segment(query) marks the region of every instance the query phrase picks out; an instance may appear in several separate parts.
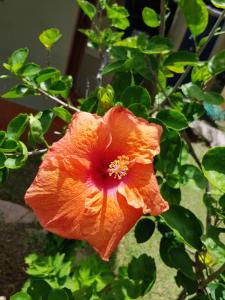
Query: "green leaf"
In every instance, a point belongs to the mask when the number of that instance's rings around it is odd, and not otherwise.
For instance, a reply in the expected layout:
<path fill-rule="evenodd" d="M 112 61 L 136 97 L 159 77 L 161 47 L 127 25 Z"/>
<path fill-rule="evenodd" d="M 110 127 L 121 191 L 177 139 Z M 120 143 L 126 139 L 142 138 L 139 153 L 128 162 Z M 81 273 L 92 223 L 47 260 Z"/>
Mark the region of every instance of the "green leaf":
<path fill-rule="evenodd" d="M 142 218 L 137 224 L 135 228 L 135 236 L 137 243 L 143 243 L 150 239 L 154 232 L 155 228 L 155 222 L 148 218 Z"/>
<path fill-rule="evenodd" d="M 22 114 L 22 113 L 18 115 L 10 121 L 7 127 L 7 134 L 8 138 L 12 138 L 13 139 L 18 140 L 22 134 L 23 134 L 28 123 L 28 121 L 29 119 L 27 114 Z"/>
<path fill-rule="evenodd" d="M 188 66 L 194 66 L 198 64 L 198 57 L 196 53 L 194 53 L 187 51 L 178 51 L 168 56 L 164 62 L 164 66 L 165 66 L 170 70 L 175 72 L 180 73 L 179 71 L 180 69 L 182 73 L 183 71 L 183 67 Z"/>
<path fill-rule="evenodd" d="M 5 164 L 6 156 L 5 157 L 4 153 L 0 152 L 0 169 L 1 169 L 5 168 Z M 0 181 L 1 183 L 1 179 Z"/>
<path fill-rule="evenodd" d="M 54 95 L 58 95 L 64 97 L 62 98 L 67 98 L 69 95 L 70 90 L 68 88 L 66 84 L 63 80 L 60 80 L 53 82 L 53 84 L 48 88 L 48 92 Z"/>
<path fill-rule="evenodd" d="M 174 46 L 171 40 L 167 38 L 158 36 L 155 36 L 151 38 L 148 44 L 146 49 L 142 51 L 144 52 L 142 53 L 149 54 L 166 54 L 172 51 L 174 47 Z"/>
<path fill-rule="evenodd" d="M 47 67 L 47 68 L 41 70 L 37 77 L 36 76 L 35 81 L 39 84 L 46 81 L 50 79 L 54 80 L 58 78 L 60 74 L 60 72 L 56 69 L 51 67 Z"/>
<path fill-rule="evenodd" d="M 27 95 L 31 94 L 31 92 L 27 86 L 22 84 L 18 84 L 20 85 L 17 85 L 12 88 L 7 92 L 2 95 L 1 97 L 7 99 L 14 99 L 21 98 Z"/>
<path fill-rule="evenodd" d="M 10 297 L 10 300 L 32 300 L 32 299 L 28 294 L 21 292 L 19 292 L 15 294 Z"/>
<path fill-rule="evenodd" d="M 96 10 L 95 6 L 88 1 L 84 0 L 77 0 L 77 3 L 80 7 L 84 13 L 84 14 L 88 16 L 91 21 L 94 18 L 96 14 Z"/>
<path fill-rule="evenodd" d="M 47 300 L 69 300 L 67 293 L 63 290 L 59 289 L 57 289 L 50 291 L 50 292 L 48 296 Z"/>
<path fill-rule="evenodd" d="M 29 64 L 25 64 L 20 70 L 20 74 L 25 77 L 33 77 L 33 76 L 38 74 L 39 73 L 41 69 L 39 65 L 32 63 L 27 63 Z"/>
<path fill-rule="evenodd" d="M 205 176 L 212 185 L 216 187 L 223 192 L 225 192 L 225 147 L 216 147 L 208 150 L 203 157 L 202 162 L 203 171 Z"/>
<path fill-rule="evenodd" d="M 14 73 L 17 73 L 24 64 L 28 56 L 29 52 L 28 48 L 21 48 L 13 52 L 13 54 L 9 57 L 8 62 L 6 65 L 4 65 L 7 69 Z M 6 67 L 7 66 L 9 67 Z"/>
<path fill-rule="evenodd" d="M 8 157 L 5 162 L 5 167 L 9 169 L 17 169 L 22 167 L 26 161 L 28 157 L 28 152 L 26 147 L 25 144 L 20 141 L 18 143 L 17 153 L 11 157 Z"/>
<path fill-rule="evenodd" d="M 187 164 L 185 165 L 183 165 L 180 170 L 180 177 L 181 183 L 185 185 L 185 184 L 191 180 L 193 180 L 197 186 L 201 189 L 205 189 L 207 185 L 207 181 L 204 176 L 200 170 L 200 169 L 193 165 Z"/>
<path fill-rule="evenodd" d="M 217 75 L 225 71 L 225 50 L 222 51 L 212 57 L 209 61 L 208 66 L 209 72 L 213 75 Z"/>
<path fill-rule="evenodd" d="M 191 279 L 186 276 L 179 270 L 177 273 L 176 278 L 175 276 L 176 283 L 180 288 L 181 286 L 186 290 L 188 294 L 194 294 L 196 292 L 198 285 L 197 281 Z"/>
<path fill-rule="evenodd" d="M 197 85 L 190 82 L 191 83 L 183 84 L 181 87 L 182 91 L 186 97 L 193 99 L 193 98 L 200 101 L 204 101 L 205 97 L 203 90 Z"/>
<path fill-rule="evenodd" d="M 182 130 L 188 127 L 188 122 L 184 115 L 178 111 L 171 109 L 164 109 L 166 110 L 162 110 L 157 114 L 157 118 L 161 120 L 167 127 L 177 130 Z"/>
<path fill-rule="evenodd" d="M 160 25 L 160 19 L 157 13 L 152 9 L 148 7 L 145 7 L 142 12 L 142 17 L 145 24 L 150 27 L 159 27 Z"/>
<path fill-rule="evenodd" d="M 17 150 L 18 144 L 16 140 L 12 139 L 6 139 L 1 145 L 0 152 L 10 153 L 11 152 L 15 152 Z"/>
<path fill-rule="evenodd" d="M 201 223 L 193 213 L 189 210 L 181 206 L 173 205 L 172 205 L 168 211 L 162 214 L 162 217 L 166 223 L 182 241 L 197 249 L 201 249 L 202 245 L 200 238 L 202 234 L 202 225 Z"/>
<path fill-rule="evenodd" d="M 39 35 L 39 39 L 40 41 L 46 49 L 50 50 L 53 45 L 60 39 L 62 35 L 58 28 L 50 28 L 46 30 L 45 30 Z"/>
<path fill-rule="evenodd" d="M 3 184 L 6 180 L 8 172 L 9 171 L 5 168 L 1 168 L 3 169 L 0 169 L 0 184 Z"/>
<path fill-rule="evenodd" d="M 130 24 L 128 19 L 126 18 L 117 18 L 119 19 L 115 18 L 117 19 L 112 19 L 112 26 L 114 26 L 114 27 L 119 29 L 124 30 L 129 27 Z"/>
<path fill-rule="evenodd" d="M 107 13 L 107 17 L 110 19 L 118 19 L 125 18 L 129 16 L 129 13 L 127 9 L 123 6 L 121 6 L 117 4 L 113 4 L 112 6 L 107 5 L 106 8 Z"/>
<path fill-rule="evenodd" d="M 122 93 L 123 93 L 126 88 L 131 85 L 132 77 L 131 72 L 119 72 L 114 75 L 112 83 L 113 88 L 117 97 L 120 98 Z"/>
<path fill-rule="evenodd" d="M 215 7 L 225 9 L 225 0 L 211 0 L 212 3 Z"/>
<path fill-rule="evenodd" d="M 210 91 L 212 92 L 204 92 L 204 97 L 205 95 L 204 101 L 211 104 L 216 105 L 220 105 L 225 103 L 225 101 L 222 95 L 216 92 Z"/>
<path fill-rule="evenodd" d="M 43 134 L 42 127 L 41 123 L 38 118 L 31 115 L 30 114 L 29 120 L 30 130 L 30 134 L 32 138 L 33 141 L 37 143 L 42 143 L 43 141 Z"/>
<path fill-rule="evenodd" d="M 71 114 L 68 110 L 63 107 L 54 107 L 53 110 L 54 114 L 61 119 L 67 123 L 70 123 L 72 119 L 72 115 Z"/>
<path fill-rule="evenodd" d="M 170 205 L 177 204 L 179 204 L 181 200 L 181 193 L 180 189 L 170 187 L 167 183 L 163 183 L 163 184 L 160 190 L 162 195 L 165 200 L 167 200 Z"/>
<path fill-rule="evenodd" d="M 224 300 L 225 298 L 225 286 L 224 282 L 212 282 L 208 285 L 212 299 L 213 300 Z"/>
<path fill-rule="evenodd" d="M 102 76 L 107 75 L 113 72 L 119 72 L 123 71 L 125 62 L 127 61 L 125 60 L 118 60 L 118 61 L 111 63 L 107 65 L 102 69 L 101 74 L 104 75 Z"/>
<path fill-rule="evenodd" d="M 49 129 L 52 123 L 54 118 L 54 114 L 52 110 L 47 110 L 40 112 L 34 117 L 38 119 L 41 125 L 42 131 L 43 136 Z"/>
<path fill-rule="evenodd" d="M 94 108 L 98 109 L 97 108 L 98 99 L 96 95 L 92 95 L 94 96 L 91 96 L 83 101 L 81 107 L 81 111 L 92 112 L 96 109 Z"/>
<path fill-rule="evenodd" d="M 193 83 L 202 83 L 200 82 L 207 83 L 212 77 L 212 76 L 209 71 L 208 66 L 208 62 L 199 62 L 197 66 L 194 67 L 192 71 L 191 78 Z"/>
<path fill-rule="evenodd" d="M 142 104 L 136 103 L 134 103 L 129 106 L 128 105 L 128 109 L 134 113 L 137 117 L 141 117 L 147 119 L 148 119 L 149 114 L 147 108 Z"/>
<path fill-rule="evenodd" d="M 50 293 L 51 289 L 50 285 L 46 282 L 44 280 L 40 280 L 38 279 L 36 280 L 31 280 L 31 283 L 27 291 L 32 298 L 32 300 L 47 300 L 48 298 L 48 294 Z"/>
<path fill-rule="evenodd" d="M 188 26 L 193 36 L 197 36 L 204 32 L 208 23 L 208 11 L 206 6 L 203 0 L 187 0 L 189 1 L 183 0 L 179 0 L 179 4 L 184 15 Z"/>
<path fill-rule="evenodd" d="M 6 132 L 4 131 L 0 131 L 0 147 L 5 140 L 6 138 Z"/>
<path fill-rule="evenodd" d="M 156 169 L 162 172 L 168 173 L 172 173 L 177 163 L 177 158 L 179 157 L 181 148 L 181 141 L 179 133 L 173 130 L 164 130 L 160 143 L 160 154 L 156 157 L 155 161 L 155 165 Z"/>
<path fill-rule="evenodd" d="M 128 107 L 131 105 L 135 103 L 139 103 L 143 105 L 148 108 L 149 108 L 151 101 L 151 99 L 149 93 L 146 88 L 144 88 L 140 86 L 134 85 L 135 86 L 131 86 L 127 87 L 121 96 L 121 102 L 125 105 L 123 106 Z"/>

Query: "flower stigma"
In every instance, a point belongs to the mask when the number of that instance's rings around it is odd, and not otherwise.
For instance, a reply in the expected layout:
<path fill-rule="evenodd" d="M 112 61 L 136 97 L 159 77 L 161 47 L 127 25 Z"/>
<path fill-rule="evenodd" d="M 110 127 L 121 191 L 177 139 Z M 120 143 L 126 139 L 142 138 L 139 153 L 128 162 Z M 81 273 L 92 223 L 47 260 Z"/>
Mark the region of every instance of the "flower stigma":
<path fill-rule="evenodd" d="M 123 156 L 118 156 L 116 160 L 112 161 L 109 165 L 108 172 L 109 176 L 115 175 L 114 176 L 114 178 L 119 180 L 123 177 L 127 175 L 128 168 L 129 162 L 129 158 L 125 155 L 121 155 Z"/>

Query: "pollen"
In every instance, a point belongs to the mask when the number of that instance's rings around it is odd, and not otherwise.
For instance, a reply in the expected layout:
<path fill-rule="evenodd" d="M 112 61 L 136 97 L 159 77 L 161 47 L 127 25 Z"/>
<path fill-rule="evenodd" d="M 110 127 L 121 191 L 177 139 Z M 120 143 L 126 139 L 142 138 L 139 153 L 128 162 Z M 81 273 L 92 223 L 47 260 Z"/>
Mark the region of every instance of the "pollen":
<path fill-rule="evenodd" d="M 109 176 L 114 176 L 114 178 L 119 180 L 123 178 L 122 177 L 126 176 L 127 174 L 129 162 L 129 158 L 127 156 L 123 155 L 122 156 L 118 156 L 116 160 L 115 160 L 109 164 L 108 172 Z"/>

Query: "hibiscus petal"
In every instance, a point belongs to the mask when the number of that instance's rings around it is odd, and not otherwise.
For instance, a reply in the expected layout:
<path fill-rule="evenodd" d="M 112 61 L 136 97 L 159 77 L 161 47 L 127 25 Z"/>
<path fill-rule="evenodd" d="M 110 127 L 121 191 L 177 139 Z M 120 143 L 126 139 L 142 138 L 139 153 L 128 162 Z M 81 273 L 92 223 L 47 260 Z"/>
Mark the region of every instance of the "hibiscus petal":
<path fill-rule="evenodd" d="M 135 158 L 143 159 L 147 162 L 153 161 L 152 160 L 155 155 L 159 154 L 160 150 L 160 138 L 162 131 L 162 127 L 156 124 L 147 122 L 147 121 L 141 118 L 137 118 L 133 113 L 122 107 L 118 106 L 109 110 L 103 118 L 110 128 L 110 130 L 112 137 L 112 142 L 109 151 L 114 154 L 119 155 L 124 154 L 128 156 L 131 160 Z"/>
<path fill-rule="evenodd" d="M 149 213 L 152 215 L 158 215 L 165 211 L 169 208 L 168 204 L 161 196 L 156 178 L 154 174 L 153 164 L 143 164 L 135 163 L 129 170 L 129 172 L 120 184 L 118 189 L 119 193 L 125 197 L 127 201 L 127 203 L 135 208 L 142 208 L 144 213 Z"/>

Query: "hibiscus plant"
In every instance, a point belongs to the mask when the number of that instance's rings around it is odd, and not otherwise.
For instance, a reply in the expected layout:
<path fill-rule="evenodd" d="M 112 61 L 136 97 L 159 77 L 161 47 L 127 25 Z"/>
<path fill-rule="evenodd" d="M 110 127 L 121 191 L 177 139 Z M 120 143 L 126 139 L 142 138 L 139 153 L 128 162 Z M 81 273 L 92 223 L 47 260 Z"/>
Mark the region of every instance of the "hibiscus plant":
<path fill-rule="evenodd" d="M 89 92 L 87 97 L 76 101 L 70 97 L 73 86 L 73 77 L 63 74 L 52 66 L 42 67 L 37 64 L 27 62 L 29 51 L 26 47 L 14 51 L 3 65 L 8 72 L 2 79 L 14 77 L 19 83 L 1 96 L 6 99 L 15 99 L 27 96 L 48 97 L 56 103 L 55 107 L 35 114 L 20 114 L 10 121 L 6 131 L 0 131 L 0 182 L 7 180 L 7 172 L 23 167 L 29 156 L 40 155 L 43 160 L 34 181 L 26 193 L 25 200 L 35 213 L 42 227 L 54 234 L 44 242 L 50 245 L 44 255 L 32 254 L 26 257 L 28 279 L 20 291 L 11 296 L 10 300 L 70 300 L 74 299 L 93 300 L 124 300 L 135 299 L 150 293 L 157 277 L 157 266 L 149 252 L 134 258 L 126 265 L 115 271 L 110 256 L 126 233 L 134 227 L 136 241 L 140 245 L 150 239 L 155 231 L 161 232 L 160 255 L 165 265 L 176 270 L 175 283 L 180 289 L 179 295 L 174 295 L 174 299 L 214 299 L 225 299 L 225 246 L 223 236 L 225 229 L 225 147 L 212 147 L 201 156 L 193 143 L 189 127 L 192 122 L 206 116 L 205 103 L 219 108 L 225 102 L 219 91 L 209 90 L 209 82 L 225 70 L 225 51 L 221 51 L 206 59 L 200 56 L 214 37 L 224 33 L 220 28 L 225 17 L 225 0 L 208 1 L 219 13 L 214 25 L 207 30 L 209 13 L 206 3 L 202 0 L 179 0 L 175 1 L 184 16 L 194 46 L 193 51 L 175 49 L 173 42 L 166 35 L 166 27 L 172 0 L 161 0 L 159 15 L 153 8 L 145 7 L 142 12 L 143 22 L 150 28 L 158 29 L 158 35 L 150 36 L 144 33 L 126 37 L 129 24 L 129 12 L 115 1 L 99 0 L 95 6 L 87 0 L 76 0 L 81 10 L 93 22 L 91 29 L 79 29 L 99 55 L 101 63 L 96 80 L 96 89 Z M 206 212 L 203 220 L 187 207 L 189 199 L 183 194 L 183 187 L 191 181 L 195 189 L 203 190 L 203 199 L 198 199 L 198 206 Z M 49 28 L 38 37 L 49 54 L 62 35 L 57 28 Z M 46 135 L 55 118 L 62 119 L 62 128 L 58 140 L 50 146 Z M 86 247 L 86 242 L 98 253 L 74 262 L 74 249 Z M 110 78 L 110 84 L 103 84 L 106 77 Z"/>

